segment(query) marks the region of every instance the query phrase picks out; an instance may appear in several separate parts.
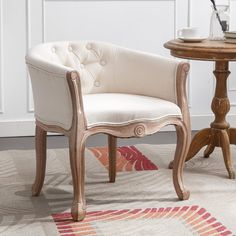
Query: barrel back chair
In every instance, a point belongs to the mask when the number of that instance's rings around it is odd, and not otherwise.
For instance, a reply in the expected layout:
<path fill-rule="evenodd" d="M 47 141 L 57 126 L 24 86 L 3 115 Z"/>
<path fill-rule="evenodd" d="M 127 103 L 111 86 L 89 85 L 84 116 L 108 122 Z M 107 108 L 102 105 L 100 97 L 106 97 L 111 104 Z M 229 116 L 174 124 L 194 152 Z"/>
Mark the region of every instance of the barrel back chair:
<path fill-rule="evenodd" d="M 116 154 L 117 138 L 141 137 L 155 133 L 167 125 L 174 125 L 177 133 L 177 144 L 173 164 L 173 180 L 175 189 L 179 199 L 189 199 L 189 192 L 184 188 L 182 178 L 183 167 L 190 140 L 190 129 L 189 114 L 185 88 L 186 84 L 186 78 L 190 65 L 186 62 L 137 51 L 102 42 L 85 41 L 67 42 L 51 42 L 38 45 L 31 49 L 26 56 L 26 60 L 31 78 L 34 102 L 36 125 L 36 177 L 32 189 L 32 195 L 37 196 L 40 192 L 44 182 L 46 162 L 46 138 L 47 132 L 54 132 L 61 133 L 69 138 L 69 151 L 74 195 L 71 210 L 72 217 L 76 221 L 83 220 L 86 214 L 84 188 L 84 178 L 85 170 L 84 159 L 85 141 L 89 136 L 99 133 L 104 133 L 108 135 L 109 177 L 110 182 L 114 182 L 116 175 Z"/>

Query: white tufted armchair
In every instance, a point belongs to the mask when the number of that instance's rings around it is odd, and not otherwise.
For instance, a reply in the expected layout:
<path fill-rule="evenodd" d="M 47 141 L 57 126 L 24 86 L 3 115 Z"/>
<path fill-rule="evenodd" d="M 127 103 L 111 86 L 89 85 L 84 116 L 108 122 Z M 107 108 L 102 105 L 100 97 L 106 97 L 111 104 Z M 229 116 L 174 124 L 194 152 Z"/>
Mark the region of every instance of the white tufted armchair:
<path fill-rule="evenodd" d="M 39 195 L 44 182 L 46 162 L 46 135 L 48 131 L 62 133 L 69 138 L 70 161 L 73 180 L 74 196 L 71 212 L 75 221 L 83 220 L 86 214 L 84 190 L 84 152 L 86 139 L 90 136 L 99 133 L 108 133 L 109 167 L 109 180 L 114 183 L 116 174 L 116 137 L 141 137 L 155 133 L 165 125 L 174 125 L 177 132 L 177 145 L 173 165 L 173 183 L 179 199 L 189 199 L 189 192 L 185 190 L 182 180 L 183 166 L 190 139 L 190 128 L 189 115 L 185 89 L 186 78 L 189 68 L 189 64 L 175 59 L 169 59 L 155 55 L 136 51 L 101 42 L 82 42 L 61 42 L 45 43 L 37 46 L 30 50 L 26 57 L 26 61 L 32 82 L 35 109 L 36 127 L 36 176 L 32 191 L 33 195 Z"/>

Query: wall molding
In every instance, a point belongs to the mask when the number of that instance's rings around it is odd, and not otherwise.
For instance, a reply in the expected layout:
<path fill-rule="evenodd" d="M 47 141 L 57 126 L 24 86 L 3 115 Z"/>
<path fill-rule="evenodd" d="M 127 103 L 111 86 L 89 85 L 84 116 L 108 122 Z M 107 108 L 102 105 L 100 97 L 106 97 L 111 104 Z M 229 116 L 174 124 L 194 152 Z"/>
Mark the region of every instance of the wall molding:
<path fill-rule="evenodd" d="M 191 76 L 191 69 L 190 72 L 188 76 L 188 86 L 187 84 L 188 88 L 188 104 L 190 110 L 192 106 L 193 106 L 192 99 L 192 91 L 191 87 L 192 89 Z M 187 26 L 190 27 L 191 25 L 191 0 L 188 0 L 188 13 L 187 22 Z"/>
<path fill-rule="evenodd" d="M 184 25 L 178 25 L 178 17 L 176 16 L 175 19 L 175 32 L 174 34 L 176 39 L 177 37 L 177 30 L 184 27 L 190 27 L 191 25 L 191 0 L 184 0 L 186 1 L 180 0 L 175 0 L 175 5 L 176 7 L 175 11 L 175 15 L 179 14 L 178 13 L 178 10 L 181 10 L 176 8 L 179 5 L 179 8 L 184 9 L 183 6 L 184 6 L 187 8 L 185 9 L 187 13 L 184 20 Z M 188 106 L 190 110 L 192 106 L 192 91 L 191 74 L 191 70 L 190 70 L 187 78 L 187 82 L 186 87 L 188 99 Z M 188 61 L 190 64 L 190 68 L 191 66 L 191 61 L 189 60 Z M 181 15 L 182 17 L 182 14 Z"/>
<path fill-rule="evenodd" d="M 32 40 L 31 39 L 32 32 L 31 31 L 31 0 L 26 0 L 26 35 L 26 54 L 31 47 L 32 46 L 31 43 Z M 26 90 L 27 94 L 26 99 L 27 97 L 27 112 L 29 113 L 33 113 L 34 111 L 33 103 L 31 97 L 31 92 L 30 94 L 31 88 L 30 79 L 29 74 L 27 68 L 26 69 L 26 82 L 27 86 Z"/>
<path fill-rule="evenodd" d="M 3 82 L 3 0 L 0 0 L 0 114 L 3 114 L 4 112 L 4 107 L 3 103 L 4 99 Z"/>
<path fill-rule="evenodd" d="M 30 11 L 31 7 L 31 1 L 29 0 L 25 0 L 26 2 L 26 41 L 27 39 L 26 44 L 26 49 L 28 50 L 31 46 L 31 14 L 30 16 L 31 9 Z"/>
<path fill-rule="evenodd" d="M 230 87 L 230 80 L 226 81 L 228 82 L 227 87 L 228 85 L 228 92 L 235 92 L 236 91 L 236 87 Z M 229 0 L 229 5 L 231 10 L 232 2 L 236 0 Z M 235 103 L 234 106 L 236 105 Z M 232 79 L 232 78 L 231 77 L 231 79 Z"/>
<path fill-rule="evenodd" d="M 45 27 L 46 29 L 45 20 L 45 4 L 46 0 L 42 0 L 42 41 L 44 44 L 45 40 Z"/>

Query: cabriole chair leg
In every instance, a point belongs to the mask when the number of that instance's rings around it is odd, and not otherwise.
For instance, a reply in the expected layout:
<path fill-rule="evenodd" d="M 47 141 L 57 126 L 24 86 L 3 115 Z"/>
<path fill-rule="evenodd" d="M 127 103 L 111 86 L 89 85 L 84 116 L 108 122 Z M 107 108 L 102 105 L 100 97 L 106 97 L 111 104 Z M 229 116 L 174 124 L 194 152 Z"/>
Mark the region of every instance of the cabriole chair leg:
<path fill-rule="evenodd" d="M 84 159 L 85 143 L 85 139 L 81 136 L 77 135 L 79 136 L 73 136 L 69 138 L 69 143 L 70 163 L 71 169 L 73 182 L 73 186 L 74 196 L 72 205 L 71 210 L 71 214 L 74 221 L 80 221 L 84 219 L 86 214 L 86 206 L 84 192 L 84 182 L 85 166 Z"/>
<path fill-rule="evenodd" d="M 35 134 L 35 138 L 36 158 L 36 175 L 34 183 L 32 187 L 32 195 L 34 196 L 38 196 L 40 193 L 44 182 L 46 165 L 46 140 L 47 132 L 40 127 L 36 125 Z"/>
<path fill-rule="evenodd" d="M 173 180 L 175 189 L 178 196 L 180 200 L 185 200 L 189 199 L 190 193 L 190 192 L 185 189 L 183 183 L 183 177 L 182 179 L 184 165 L 186 156 L 188 151 L 189 137 L 186 128 L 184 124 L 176 126 L 175 125 L 177 136 L 177 142 L 174 160 L 173 165 Z"/>

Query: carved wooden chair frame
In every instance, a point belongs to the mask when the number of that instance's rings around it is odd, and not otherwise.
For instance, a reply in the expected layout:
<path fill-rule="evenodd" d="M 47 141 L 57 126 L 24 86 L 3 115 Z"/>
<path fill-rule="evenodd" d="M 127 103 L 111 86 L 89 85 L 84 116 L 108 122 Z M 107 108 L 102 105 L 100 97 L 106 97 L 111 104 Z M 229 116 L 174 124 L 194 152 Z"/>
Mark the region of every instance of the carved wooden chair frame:
<path fill-rule="evenodd" d="M 181 62 L 177 67 L 176 84 L 177 104 L 180 108 L 182 113 L 182 119 L 173 117 L 171 118 L 164 118 L 155 122 L 140 122 L 119 126 L 100 126 L 89 128 L 87 128 L 83 107 L 80 79 L 77 71 L 67 72 L 67 80 L 70 90 L 72 100 L 73 112 L 73 119 L 71 128 L 67 131 L 61 127 L 52 125 L 48 125 L 36 120 L 36 174 L 35 181 L 32 188 L 32 194 L 35 196 L 39 195 L 43 185 L 44 181 L 46 165 L 46 140 L 47 132 L 54 132 L 61 133 L 69 138 L 69 148 L 71 168 L 74 192 L 74 196 L 71 211 L 72 216 L 75 221 L 83 220 L 86 214 L 86 209 L 84 189 L 84 178 L 85 170 L 84 157 L 85 143 L 87 138 L 92 135 L 99 133 L 103 133 L 108 134 L 109 170 L 109 178 L 110 182 L 115 182 L 116 174 L 116 157 L 117 137 L 123 138 L 134 137 L 141 137 L 155 133 L 163 127 L 167 125 L 174 125 L 177 133 L 177 143 L 173 165 L 173 181 L 175 189 L 179 199 L 183 200 L 188 199 L 190 194 L 184 187 L 182 178 L 183 168 L 190 141 L 190 125 L 188 105 L 186 97 L 186 79 L 189 68 L 189 63 Z"/>

